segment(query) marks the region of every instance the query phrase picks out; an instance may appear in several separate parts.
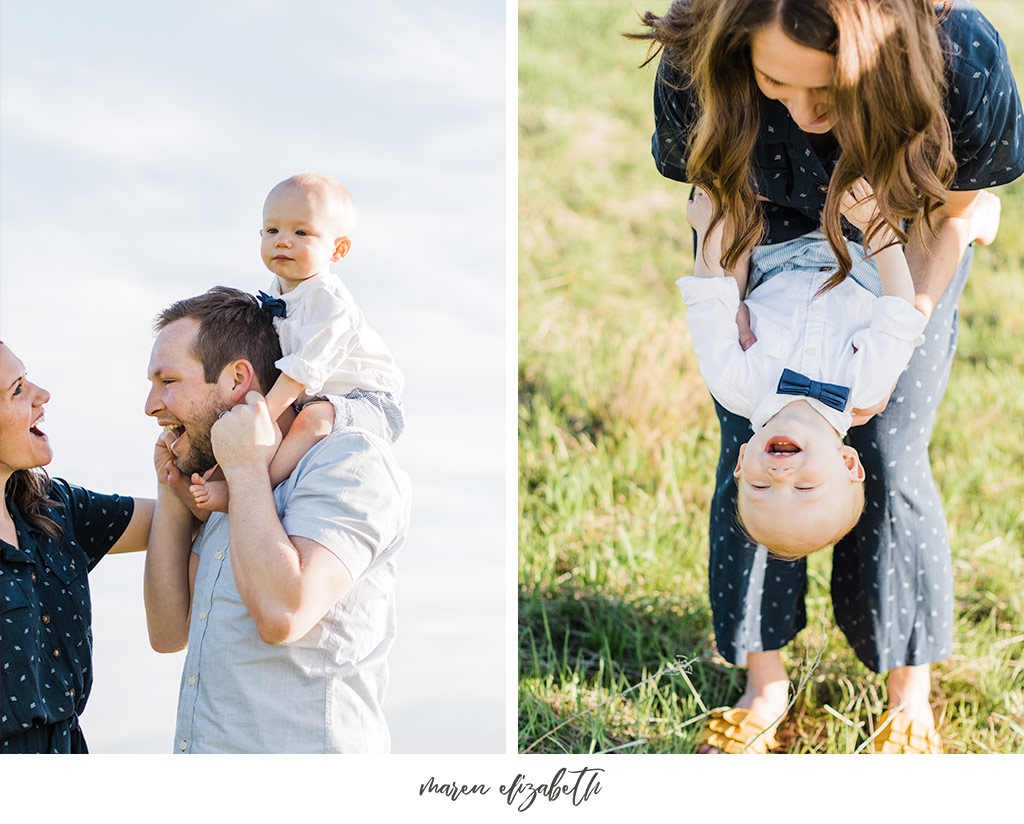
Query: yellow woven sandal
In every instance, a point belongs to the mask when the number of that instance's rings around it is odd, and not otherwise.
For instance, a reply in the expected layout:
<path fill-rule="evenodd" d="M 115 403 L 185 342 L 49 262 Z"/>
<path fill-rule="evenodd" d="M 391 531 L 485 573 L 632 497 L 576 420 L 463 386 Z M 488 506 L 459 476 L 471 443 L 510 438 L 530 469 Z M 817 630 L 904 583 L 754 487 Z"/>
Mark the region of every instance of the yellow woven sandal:
<path fill-rule="evenodd" d="M 942 754 L 943 750 L 940 736 L 934 728 L 927 728 L 921 721 L 914 721 L 907 713 L 889 710 L 879 719 L 878 726 L 880 731 L 871 742 L 871 752 L 883 754 Z"/>
<path fill-rule="evenodd" d="M 734 754 L 764 754 L 779 745 L 773 733 L 769 731 L 770 723 L 747 709 L 724 707 L 720 707 L 710 711 L 700 734 L 698 746 L 707 745 L 717 748 L 723 753 Z"/>

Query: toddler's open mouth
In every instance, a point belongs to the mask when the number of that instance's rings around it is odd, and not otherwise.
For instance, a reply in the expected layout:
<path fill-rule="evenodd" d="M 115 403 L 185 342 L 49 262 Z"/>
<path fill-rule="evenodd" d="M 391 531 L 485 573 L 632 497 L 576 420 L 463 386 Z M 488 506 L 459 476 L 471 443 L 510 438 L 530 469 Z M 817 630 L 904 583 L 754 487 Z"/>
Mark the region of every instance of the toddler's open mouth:
<path fill-rule="evenodd" d="M 802 451 L 801 447 L 797 443 L 785 436 L 776 436 L 769 439 L 765 446 L 765 451 L 774 456 L 785 457 L 796 454 Z"/>

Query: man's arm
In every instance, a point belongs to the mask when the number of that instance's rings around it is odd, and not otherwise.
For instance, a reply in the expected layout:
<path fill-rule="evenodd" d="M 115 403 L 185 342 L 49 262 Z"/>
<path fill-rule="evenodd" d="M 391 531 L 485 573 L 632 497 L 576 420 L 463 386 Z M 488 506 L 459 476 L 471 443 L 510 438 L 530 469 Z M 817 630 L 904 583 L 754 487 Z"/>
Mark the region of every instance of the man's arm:
<path fill-rule="evenodd" d="M 144 571 L 144 599 L 151 647 L 158 652 L 175 652 L 187 647 L 193 589 L 199 557 L 191 552 L 193 520 L 191 513 L 171 487 L 171 483 L 181 475 L 174 466 L 166 440 L 172 436 L 164 434 L 157 443 L 154 457 L 158 479 L 158 494 L 150 532 Z"/>
<path fill-rule="evenodd" d="M 256 392 L 249 392 L 245 404 L 239 404 L 217 421 L 212 430 L 214 452 L 227 480 L 230 495 L 229 518 L 232 568 L 239 593 L 263 640 L 272 644 L 285 643 L 303 637 L 349 589 L 353 579 L 346 565 L 324 546 L 308 538 L 287 535 L 277 513 L 268 472 L 269 464 L 275 452 L 277 437 L 264 398 Z"/>

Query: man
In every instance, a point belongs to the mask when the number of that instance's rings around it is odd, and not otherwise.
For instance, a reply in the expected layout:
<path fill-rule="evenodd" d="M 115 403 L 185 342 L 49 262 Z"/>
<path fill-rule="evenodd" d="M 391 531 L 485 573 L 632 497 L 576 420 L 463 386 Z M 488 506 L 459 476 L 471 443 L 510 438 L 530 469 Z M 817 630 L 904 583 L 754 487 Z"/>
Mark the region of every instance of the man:
<path fill-rule="evenodd" d="M 188 648 L 180 687 L 175 752 L 387 752 L 391 743 L 381 707 L 387 680 L 387 655 L 395 636 L 395 558 L 409 526 L 409 480 L 394 459 L 388 440 L 341 417 L 342 407 L 336 404 L 334 429 L 310 450 L 289 478 L 272 490 L 267 469 L 280 438 L 262 395 L 276 381 L 280 347 L 270 318 L 247 293 L 218 287 L 200 296 L 180 301 L 160 315 L 148 372 L 151 384 L 145 410 L 167 429 L 157 445 L 158 500 L 146 562 L 144 591 L 151 644 L 159 652 Z M 190 474 L 206 472 L 216 464 L 226 478 L 230 499 L 229 513 L 212 513 L 193 541 L 194 518 L 186 504 Z"/>

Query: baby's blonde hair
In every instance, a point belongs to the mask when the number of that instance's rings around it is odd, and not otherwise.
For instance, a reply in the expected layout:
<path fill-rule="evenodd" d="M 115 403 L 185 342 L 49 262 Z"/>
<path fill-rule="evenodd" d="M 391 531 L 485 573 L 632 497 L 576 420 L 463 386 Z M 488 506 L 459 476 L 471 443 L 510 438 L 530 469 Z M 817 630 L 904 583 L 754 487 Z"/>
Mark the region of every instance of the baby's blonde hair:
<path fill-rule="evenodd" d="M 274 186 L 268 194 L 267 200 L 276 193 L 291 188 L 300 189 L 313 199 L 318 209 L 325 212 L 337 237 L 349 237 L 355 227 L 357 215 L 354 200 L 345 186 L 337 179 L 329 175 L 318 173 L 301 173 L 292 176 Z"/>
<path fill-rule="evenodd" d="M 777 518 L 767 519 L 767 524 L 744 518 L 742 504 L 744 497 L 740 490 L 737 495 L 737 521 L 751 540 L 766 547 L 772 554 L 785 559 L 796 560 L 835 544 L 850 532 L 859 520 L 865 506 L 864 484 L 860 482 L 850 482 L 850 494 L 843 499 L 837 518 L 829 522 L 827 526 L 816 529 L 801 528 L 799 520 L 792 518 L 781 519 Z"/>

